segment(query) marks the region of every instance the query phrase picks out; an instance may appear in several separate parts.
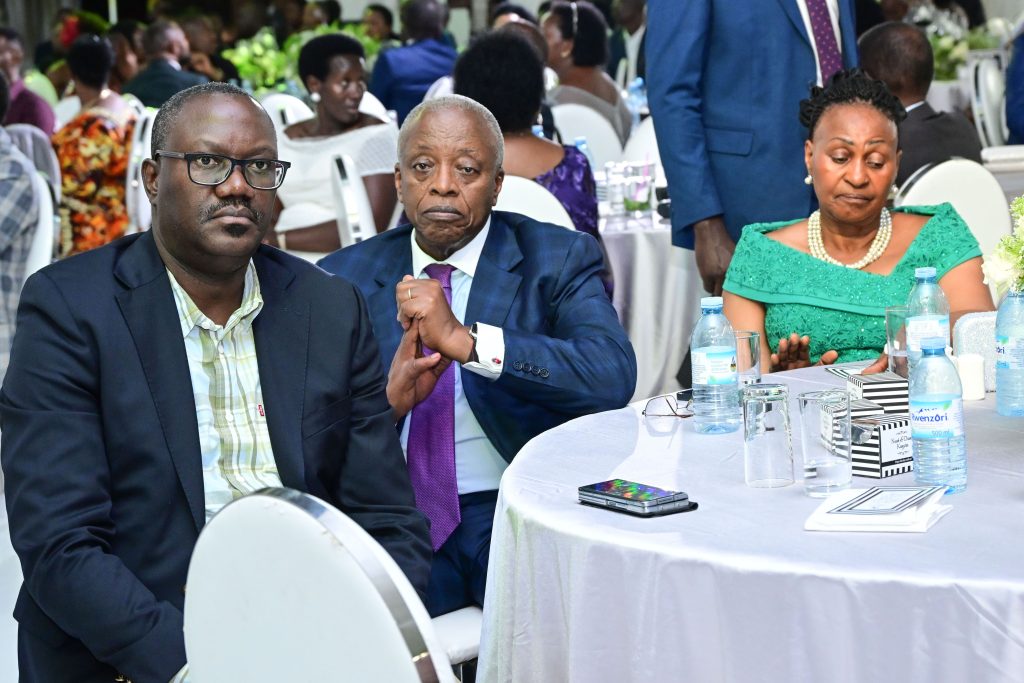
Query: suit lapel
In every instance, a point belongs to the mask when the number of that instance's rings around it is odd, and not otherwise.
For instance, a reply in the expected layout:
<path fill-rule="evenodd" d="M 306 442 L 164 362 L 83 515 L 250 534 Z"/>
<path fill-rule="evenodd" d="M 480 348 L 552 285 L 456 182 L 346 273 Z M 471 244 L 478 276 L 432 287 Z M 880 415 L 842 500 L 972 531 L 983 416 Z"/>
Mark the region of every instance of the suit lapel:
<path fill-rule="evenodd" d="M 480 322 L 500 327 L 504 324 L 522 282 L 522 277 L 512 271 L 522 260 L 523 256 L 511 228 L 499 212 L 493 212 L 489 233 L 474 276 L 467 307 L 465 324 Z"/>
<path fill-rule="evenodd" d="M 794 27 L 808 45 L 811 45 L 810 37 L 808 35 L 807 30 L 800 12 L 798 5 L 799 0 L 777 0 L 793 25 Z"/>
<path fill-rule="evenodd" d="M 409 233 L 413 230 L 411 225 L 404 228 L 398 228 L 404 235 L 399 234 L 389 243 L 387 252 L 374 262 L 379 270 L 374 279 L 379 288 L 366 296 L 368 309 L 371 320 L 378 321 L 390 320 L 385 329 L 374 328 L 374 333 L 381 348 L 381 355 L 386 371 L 401 339 L 402 331 L 397 321 L 397 309 L 395 297 L 395 287 L 405 274 L 412 274 L 412 259 Z"/>
<path fill-rule="evenodd" d="M 127 288 L 115 297 L 135 343 L 160 422 L 161 429 L 198 530 L 205 522 L 205 507 L 202 462 L 195 405 L 180 323 L 165 267 L 157 251 L 151 233 L 146 232 L 127 249 L 115 268 L 115 275 Z"/>
<path fill-rule="evenodd" d="M 302 417 L 309 348 L 309 302 L 302 300 L 288 299 L 285 292 L 294 278 L 294 273 L 284 265 L 266 256 L 266 248 L 262 247 L 254 258 L 264 305 L 253 324 L 262 396 L 274 457 L 282 484 L 291 488 L 306 490 L 301 432 L 300 428 Z"/>
<path fill-rule="evenodd" d="M 858 50 L 856 41 L 857 37 L 854 16 L 854 9 L 852 0 L 840 0 L 838 5 L 839 9 L 839 20 L 841 44 L 841 49 L 844 67 L 851 68 L 857 65 L 859 60 Z"/>

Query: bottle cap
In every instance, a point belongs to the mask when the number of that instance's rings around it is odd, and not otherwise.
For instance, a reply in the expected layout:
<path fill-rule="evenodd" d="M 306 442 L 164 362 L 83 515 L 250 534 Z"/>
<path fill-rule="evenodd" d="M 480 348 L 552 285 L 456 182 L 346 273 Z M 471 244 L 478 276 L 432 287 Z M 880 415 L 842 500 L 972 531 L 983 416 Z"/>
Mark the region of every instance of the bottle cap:
<path fill-rule="evenodd" d="M 578 147 L 583 144 L 587 144 L 587 140 L 585 136 L 576 136 L 574 139 L 574 146 Z"/>
<path fill-rule="evenodd" d="M 940 350 L 944 352 L 946 345 L 946 340 L 942 337 L 930 337 L 921 340 L 920 342 L 922 351 L 927 350 Z"/>
<path fill-rule="evenodd" d="M 915 269 L 915 278 L 919 279 L 924 278 L 934 278 L 936 275 L 936 269 L 933 267 L 920 267 Z"/>
<path fill-rule="evenodd" d="M 723 297 L 713 297 L 702 297 L 700 302 L 702 308 L 706 308 L 723 307 Z"/>

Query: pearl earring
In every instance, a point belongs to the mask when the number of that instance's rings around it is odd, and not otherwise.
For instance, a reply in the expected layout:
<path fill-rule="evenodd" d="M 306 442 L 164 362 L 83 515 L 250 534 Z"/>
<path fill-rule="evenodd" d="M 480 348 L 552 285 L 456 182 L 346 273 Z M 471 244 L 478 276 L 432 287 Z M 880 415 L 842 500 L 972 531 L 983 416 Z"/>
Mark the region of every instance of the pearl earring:
<path fill-rule="evenodd" d="M 321 101 L 321 97 L 319 93 L 317 92 L 313 92 L 310 96 L 310 100 L 315 104 L 319 103 Z"/>
<path fill-rule="evenodd" d="M 813 182 L 812 177 L 809 172 L 804 180 L 804 184 L 810 186 Z"/>

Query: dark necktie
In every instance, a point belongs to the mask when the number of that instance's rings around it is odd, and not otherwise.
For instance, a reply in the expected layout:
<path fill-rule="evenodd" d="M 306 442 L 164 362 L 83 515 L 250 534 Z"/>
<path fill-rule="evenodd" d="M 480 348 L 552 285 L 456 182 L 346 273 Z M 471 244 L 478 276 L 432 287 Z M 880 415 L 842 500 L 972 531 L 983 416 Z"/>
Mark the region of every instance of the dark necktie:
<path fill-rule="evenodd" d="M 435 551 L 441 547 L 461 521 L 456 473 L 454 442 L 454 378 L 455 366 L 453 362 L 442 374 L 429 397 L 417 405 L 412 412 L 407 447 L 407 464 L 418 508 L 427 516 L 431 523 L 431 540 Z M 450 307 L 452 298 L 451 279 L 452 265 L 432 264 L 424 268 L 429 277 L 440 282 Z M 428 355 L 433 352 L 424 345 L 423 354 Z"/>
<path fill-rule="evenodd" d="M 827 84 L 832 75 L 842 69 L 842 61 L 826 0 L 806 0 L 809 17 L 820 67 L 823 86 Z"/>

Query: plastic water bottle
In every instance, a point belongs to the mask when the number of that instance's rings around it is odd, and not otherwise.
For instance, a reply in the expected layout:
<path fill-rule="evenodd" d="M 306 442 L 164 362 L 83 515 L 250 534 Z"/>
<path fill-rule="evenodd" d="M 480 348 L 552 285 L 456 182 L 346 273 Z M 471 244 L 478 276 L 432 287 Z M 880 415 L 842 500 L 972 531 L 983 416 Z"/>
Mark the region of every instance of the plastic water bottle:
<path fill-rule="evenodd" d="M 966 488 L 967 468 L 964 432 L 961 385 L 957 371 L 945 354 L 946 340 L 943 336 L 921 340 L 921 359 L 910 373 L 909 394 L 915 480 L 919 484 L 948 486 L 947 493 L 960 492 Z"/>
<path fill-rule="evenodd" d="M 911 372 L 921 357 L 921 343 L 924 338 L 941 337 L 945 340 L 945 346 L 949 346 L 950 335 L 949 320 L 949 306 L 945 296 L 936 279 L 936 270 L 932 267 L 922 267 L 915 270 L 916 283 L 910 293 L 907 303 L 908 310 L 906 324 L 906 340 L 908 352 L 908 364 Z"/>
<path fill-rule="evenodd" d="M 535 124 L 531 127 L 531 131 L 534 136 L 542 138 L 544 137 L 544 130 L 543 125 L 538 123 L 539 124 Z"/>
<path fill-rule="evenodd" d="M 647 108 L 647 97 L 644 79 L 641 77 L 637 77 L 628 85 L 627 92 L 626 104 L 632 116 L 632 130 L 636 130 L 640 123 L 643 110 Z"/>
<path fill-rule="evenodd" d="M 733 432 L 741 425 L 735 334 L 729 321 L 722 313 L 723 301 L 721 297 L 703 297 L 701 301 L 702 316 L 695 326 L 691 338 L 692 377 L 694 418 L 697 431 L 701 433 L 713 434 Z"/>
<path fill-rule="evenodd" d="M 609 206 L 609 214 L 613 216 L 620 216 L 625 215 L 625 179 L 623 175 L 621 166 L 614 162 L 608 161 L 605 166 L 605 178 L 606 196 Z"/>
<path fill-rule="evenodd" d="M 596 168 L 594 160 L 585 136 L 579 136 L 574 138 L 574 145 L 587 159 L 593 173 Z"/>
<path fill-rule="evenodd" d="M 1024 292 L 1016 292 L 1010 291 L 999 306 L 996 321 L 996 390 L 997 410 L 1000 415 L 1020 417 L 1024 415 Z"/>

